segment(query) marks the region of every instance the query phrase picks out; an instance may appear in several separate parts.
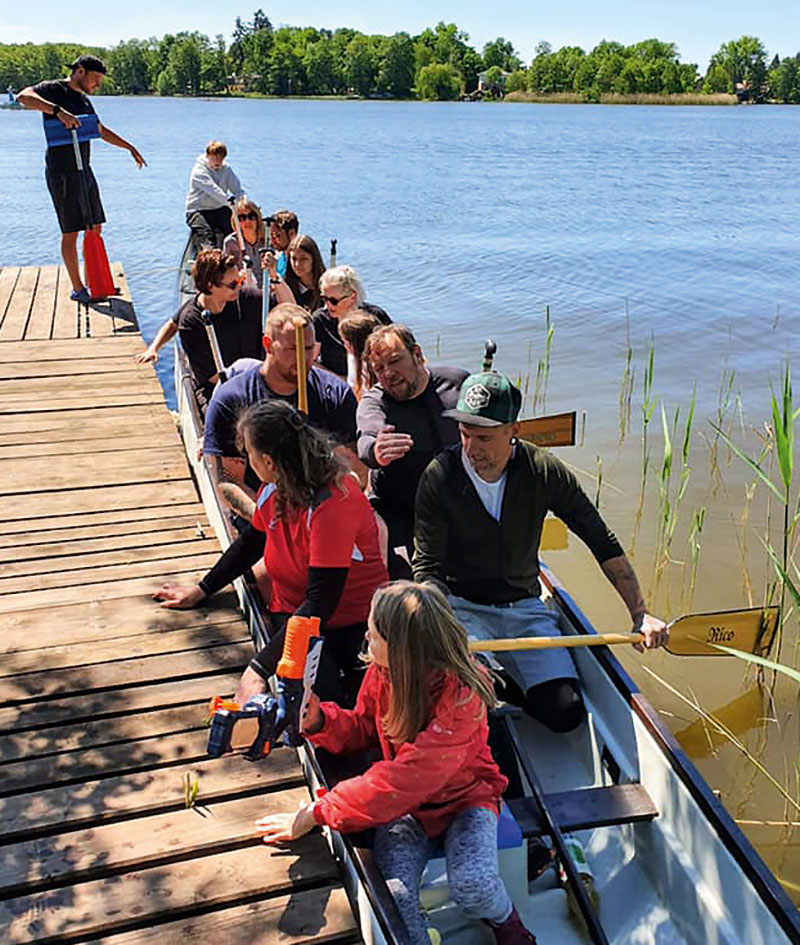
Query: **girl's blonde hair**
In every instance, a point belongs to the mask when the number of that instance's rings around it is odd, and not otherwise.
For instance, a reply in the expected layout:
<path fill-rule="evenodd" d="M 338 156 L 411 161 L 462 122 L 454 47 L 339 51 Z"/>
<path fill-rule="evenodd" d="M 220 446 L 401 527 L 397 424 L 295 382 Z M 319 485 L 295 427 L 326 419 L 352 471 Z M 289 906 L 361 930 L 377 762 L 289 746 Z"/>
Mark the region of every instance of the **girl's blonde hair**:
<path fill-rule="evenodd" d="M 387 643 L 391 692 L 388 710 L 382 721 L 387 736 L 397 743 L 412 741 L 429 722 L 431 710 L 428 674 L 437 670 L 453 673 L 488 707 L 494 707 L 497 703 L 491 679 L 469 653 L 467 633 L 458 621 L 444 594 L 432 583 L 417 584 L 410 581 L 395 581 L 377 590 L 373 598 L 370 617 L 376 631 Z"/>

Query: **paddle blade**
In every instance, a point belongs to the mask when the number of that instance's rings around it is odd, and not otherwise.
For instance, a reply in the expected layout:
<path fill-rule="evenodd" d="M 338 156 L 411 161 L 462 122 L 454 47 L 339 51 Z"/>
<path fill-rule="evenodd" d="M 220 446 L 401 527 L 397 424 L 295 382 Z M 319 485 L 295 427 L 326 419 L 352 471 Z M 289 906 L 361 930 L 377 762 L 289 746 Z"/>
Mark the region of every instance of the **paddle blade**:
<path fill-rule="evenodd" d="M 84 264 L 86 279 L 92 300 L 99 300 L 117 294 L 117 289 L 115 288 L 103 240 L 99 233 L 93 230 L 87 230 L 84 235 L 83 246 Z"/>
<path fill-rule="evenodd" d="M 687 656 L 712 656 L 721 654 L 712 644 L 717 644 L 759 655 L 769 652 L 777 628 L 778 616 L 778 607 L 754 608 L 683 616 L 675 620 L 670 626 L 670 639 L 667 650 L 674 655 Z"/>

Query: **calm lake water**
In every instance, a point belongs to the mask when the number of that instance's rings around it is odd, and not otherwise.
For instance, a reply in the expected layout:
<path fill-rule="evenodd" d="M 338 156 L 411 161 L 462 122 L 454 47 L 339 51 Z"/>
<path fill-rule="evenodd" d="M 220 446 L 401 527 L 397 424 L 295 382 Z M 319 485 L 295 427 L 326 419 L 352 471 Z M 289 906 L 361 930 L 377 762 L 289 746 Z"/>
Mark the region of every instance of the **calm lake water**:
<path fill-rule="evenodd" d="M 110 257 L 124 262 L 143 333 L 148 341 L 174 307 L 175 270 L 186 238 L 183 207 L 190 166 L 209 138 L 222 138 L 246 189 L 267 210 L 290 207 L 327 256 L 330 237 L 339 239 L 339 259 L 358 268 L 370 299 L 413 328 L 431 360 L 478 369 L 485 337 L 498 341 L 497 368 L 527 384 L 530 413 L 537 361 L 544 356 L 546 305 L 554 327 L 545 411 L 577 410 L 586 420 L 581 446 L 560 454 L 577 469 L 592 496 L 601 470 L 600 502 L 606 517 L 629 548 L 656 610 L 667 618 L 692 610 L 717 610 L 761 602 L 769 574 L 760 542 L 770 512 L 763 486 L 748 504 L 745 491 L 751 480 L 741 462 L 720 450 L 721 482 L 713 477 L 708 447 L 723 371 L 734 372 L 728 416 L 741 443 L 755 452 L 769 411 L 770 381 L 778 385 L 782 365 L 797 354 L 800 262 L 796 172 L 800 155 L 800 108 L 681 108 L 294 101 L 105 99 L 95 102 L 104 122 L 137 145 L 151 165 L 139 173 L 126 153 L 96 144 L 93 159 L 109 221 L 105 234 Z M 797 749 L 796 688 L 780 682 L 771 701 L 739 661 L 681 659 L 660 653 L 639 658 L 626 652 L 620 657 L 794 897 L 800 901 L 800 858 L 794 829 L 748 821 L 800 821 L 800 815 L 743 754 L 742 747 L 762 760 L 794 797 Z M 0 111 L 6 185 L 0 208 L 0 265 L 58 262 L 57 226 L 43 182 L 43 139 L 40 116 Z M 689 463 L 692 469 L 666 571 L 659 583 L 652 577 L 658 504 L 655 474 L 662 464 L 661 403 L 670 418 L 680 406 L 677 453 L 693 385 L 698 389 Z M 584 549 L 572 544 L 547 558 L 600 629 L 625 628 L 625 613 Z M 642 466 L 642 377 L 650 345 L 656 350 L 653 393 L 660 400 L 650 425 L 651 473 L 639 529 L 634 529 Z M 688 522 L 701 507 L 706 509 L 694 598 L 689 596 Z M 621 444 L 619 401 L 629 343 L 633 353 L 632 425 Z M 719 716 L 743 745 L 715 736 L 685 699 Z M 159 376 L 173 401 L 170 353 L 159 362 Z M 785 662 L 793 659 L 797 623 L 791 622 L 783 652 Z M 672 694 L 652 672 L 684 695 Z"/>

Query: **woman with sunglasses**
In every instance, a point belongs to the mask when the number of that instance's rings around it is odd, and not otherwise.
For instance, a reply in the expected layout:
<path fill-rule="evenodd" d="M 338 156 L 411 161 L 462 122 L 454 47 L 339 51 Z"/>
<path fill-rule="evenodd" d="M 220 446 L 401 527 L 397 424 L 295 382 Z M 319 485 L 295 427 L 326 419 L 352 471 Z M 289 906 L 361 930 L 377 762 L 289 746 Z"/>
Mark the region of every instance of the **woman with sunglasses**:
<path fill-rule="evenodd" d="M 262 288 L 262 265 L 261 254 L 266 244 L 266 231 L 260 207 L 244 195 L 237 202 L 234 208 L 234 212 L 238 221 L 245 247 L 240 247 L 238 236 L 236 232 L 230 234 L 226 237 L 222 247 L 223 252 L 232 255 L 236 260 L 237 265 L 240 269 L 244 269 L 246 264 L 244 256 L 249 258 L 253 276 L 258 287 Z"/>
<path fill-rule="evenodd" d="M 356 272 L 351 266 L 344 265 L 325 270 L 320 279 L 320 300 L 324 305 L 313 313 L 316 338 L 320 345 L 319 363 L 325 368 L 347 379 L 351 386 L 356 387 L 357 375 L 352 377 L 354 364 L 349 366 L 348 353 L 339 329 L 339 323 L 345 317 L 358 310 L 370 313 L 380 324 L 389 324 L 392 320 L 381 307 L 366 302 L 363 285 Z"/>
<path fill-rule="evenodd" d="M 290 243 L 287 251 L 288 261 L 284 280 L 294 295 L 294 301 L 308 312 L 313 313 L 319 307 L 320 301 L 319 280 L 325 270 L 320 251 L 315 241 L 309 236 L 300 234 L 294 237 Z"/>

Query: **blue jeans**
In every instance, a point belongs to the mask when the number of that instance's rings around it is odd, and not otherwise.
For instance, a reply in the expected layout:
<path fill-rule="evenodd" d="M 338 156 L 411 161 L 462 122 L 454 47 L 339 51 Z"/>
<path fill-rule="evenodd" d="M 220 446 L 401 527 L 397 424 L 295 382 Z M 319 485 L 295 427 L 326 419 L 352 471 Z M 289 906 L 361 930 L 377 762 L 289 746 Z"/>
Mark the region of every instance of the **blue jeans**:
<path fill-rule="evenodd" d="M 511 914 L 512 904 L 498 871 L 497 854 L 497 816 L 492 810 L 477 807 L 464 810 L 455 817 L 441 838 L 429 839 L 413 815 L 406 815 L 388 824 L 379 826 L 376 831 L 374 853 L 376 862 L 398 907 L 413 945 L 429 945 L 426 923 L 420 913 L 419 885 L 426 863 L 441 839 L 443 839 L 450 896 L 468 917 L 502 923 Z"/>

